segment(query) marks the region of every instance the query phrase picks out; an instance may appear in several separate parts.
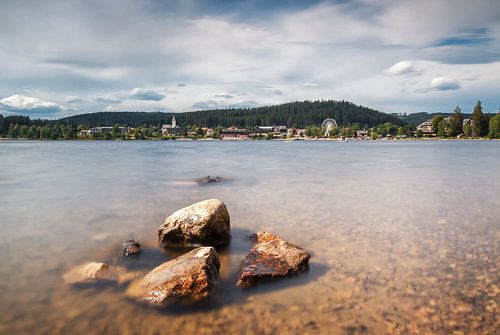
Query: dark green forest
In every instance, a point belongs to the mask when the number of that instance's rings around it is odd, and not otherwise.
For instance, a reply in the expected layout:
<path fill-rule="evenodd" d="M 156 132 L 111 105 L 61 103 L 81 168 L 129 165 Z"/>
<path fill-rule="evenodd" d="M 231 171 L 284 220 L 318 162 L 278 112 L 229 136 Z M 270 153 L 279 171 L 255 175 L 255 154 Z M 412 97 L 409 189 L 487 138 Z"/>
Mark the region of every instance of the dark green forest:
<path fill-rule="evenodd" d="M 57 120 L 57 122 L 71 125 L 84 124 L 91 126 L 111 126 L 115 124 L 132 127 L 141 126 L 145 124 L 154 125 L 169 123 L 174 114 L 179 125 L 200 125 L 214 128 L 218 126 L 228 127 L 233 126 L 244 128 L 250 128 L 262 125 L 284 125 L 288 127 L 304 128 L 311 125 L 320 125 L 325 118 L 334 118 L 340 126 L 357 123 L 369 127 L 389 122 L 399 125 L 405 125 L 404 121 L 393 115 L 386 114 L 375 110 L 345 101 L 309 101 L 286 103 L 286 104 L 244 109 L 223 109 L 178 113 L 144 112 L 106 112 L 77 115 Z"/>

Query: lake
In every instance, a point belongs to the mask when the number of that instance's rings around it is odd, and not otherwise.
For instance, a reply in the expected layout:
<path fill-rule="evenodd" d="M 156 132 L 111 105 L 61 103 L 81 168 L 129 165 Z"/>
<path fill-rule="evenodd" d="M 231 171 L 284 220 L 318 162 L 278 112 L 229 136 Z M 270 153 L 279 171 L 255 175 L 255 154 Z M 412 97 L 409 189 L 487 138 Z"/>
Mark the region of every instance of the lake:
<path fill-rule="evenodd" d="M 493 334 L 499 327 L 500 270 L 500 141 L 382 141 L 322 142 L 120 141 L 0 141 L 0 333 L 5 334 L 288 334 Z M 228 248 L 220 251 L 221 278 L 208 303 L 195 307 L 148 308 L 123 296 L 126 285 L 70 287 L 62 279 L 62 274 L 72 267 L 86 261 L 102 261 L 145 272 L 180 254 L 157 247 L 157 228 L 171 212 L 209 197 L 224 200 L 231 216 L 232 242 Z M 306 273 L 246 290 L 235 287 L 240 265 L 251 245 L 248 235 L 261 230 L 270 231 L 311 252 L 310 270 Z M 120 254 L 121 243 L 130 237 L 139 240 L 144 250 L 138 257 L 123 258 Z M 216 175 L 229 179 L 227 183 L 201 186 L 192 181 L 207 175 Z"/>

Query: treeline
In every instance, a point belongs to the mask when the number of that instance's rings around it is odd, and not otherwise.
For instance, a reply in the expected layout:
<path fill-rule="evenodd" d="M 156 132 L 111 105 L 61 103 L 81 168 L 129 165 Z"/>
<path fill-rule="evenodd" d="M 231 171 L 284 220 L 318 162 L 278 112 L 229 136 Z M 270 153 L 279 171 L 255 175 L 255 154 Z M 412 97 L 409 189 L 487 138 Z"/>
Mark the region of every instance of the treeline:
<path fill-rule="evenodd" d="M 76 139 L 77 137 L 78 130 L 76 126 L 65 124 L 52 123 L 51 121 L 38 119 L 32 120 L 26 116 L 4 116 L 0 114 L 0 137 L 36 139 Z"/>
<path fill-rule="evenodd" d="M 494 139 L 500 139 L 500 114 L 492 115 L 488 115 L 484 113 L 481 101 L 478 101 L 474 108 L 473 112 L 470 117 L 470 122 L 464 123 L 464 115 L 461 111 L 461 107 L 457 106 L 452 114 L 446 118 L 443 116 L 438 114 L 432 118 L 431 127 L 434 134 L 439 137 L 455 137 L 459 136 L 470 137 L 488 137 Z"/>
<path fill-rule="evenodd" d="M 390 114 L 396 116 L 402 120 L 409 125 L 417 126 L 424 122 L 437 116 L 442 116 L 446 118 L 452 115 L 452 113 L 435 113 L 417 112 L 419 113 L 403 114 Z M 469 119 L 472 117 L 472 113 L 463 113 L 463 117 Z M 496 114 L 493 113 L 484 113 L 488 120 Z"/>
<path fill-rule="evenodd" d="M 254 108 L 236 109 L 222 109 L 180 113 L 166 113 L 156 112 L 152 113 L 140 112 L 104 112 L 78 115 L 57 120 L 58 123 L 73 124 L 86 124 L 90 126 L 110 126 L 117 124 L 132 127 L 146 125 L 159 125 L 171 122 L 172 116 L 176 117 L 177 123 L 181 125 L 194 124 L 213 128 L 217 126 L 229 127 L 234 126 L 242 128 L 251 128 L 264 125 L 284 125 L 288 127 L 304 128 L 311 125 L 320 125 L 325 118 L 334 118 L 339 125 L 345 125 L 358 123 L 366 127 L 370 127 L 388 122 L 400 125 L 405 125 L 404 121 L 395 116 L 384 113 L 346 101 L 320 100 L 322 101 L 312 101 L 295 102 L 278 105 Z"/>

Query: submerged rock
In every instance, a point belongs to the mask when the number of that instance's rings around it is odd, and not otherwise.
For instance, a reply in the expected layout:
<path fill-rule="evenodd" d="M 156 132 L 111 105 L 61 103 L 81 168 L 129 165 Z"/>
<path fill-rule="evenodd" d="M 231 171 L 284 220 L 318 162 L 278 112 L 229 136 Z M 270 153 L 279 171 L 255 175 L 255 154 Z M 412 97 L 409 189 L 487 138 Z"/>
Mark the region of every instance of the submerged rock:
<path fill-rule="evenodd" d="M 141 249 L 141 247 L 139 243 L 134 240 L 125 240 L 122 245 L 122 249 L 121 249 L 123 256 L 127 256 L 139 253 Z"/>
<path fill-rule="evenodd" d="M 170 215 L 158 229 L 158 237 L 160 244 L 164 247 L 187 247 L 207 245 L 214 246 L 223 246 L 228 244 L 231 236 L 230 231 L 230 217 L 226 207 L 222 201 L 217 199 L 211 199 L 196 203 L 192 205 L 179 210 Z"/>
<path fill-rule="evenodd" d="M 88 263 L 82 264 L 73 268 L 64 274 L 63 277 L 64 281 L 69 284 L 87 283 L 91 283 L 99 281 L 117 281 L 119 277 L 120 270 L 112 267 L 107 264 L 98 262 L 90 262 Z"/>
<path fill-rule="evenodd" d="M 283 277 L 302 272 L 308 269 L 308 262 L 310 255 L 307 251 L 286 241 L 270 233 L 264 232 L 260 232 L 253 236 L 257 243 L 250 250 L 243 262 L 237 285 L 241 287 L 249 287 L 258 282 L 264 280 Z"/>
<path fill-rule="evenodd" d="M 147 304 L 154 305 L 163 306 L 171 302 L 191 303 L 196 302 L 208 297 L 210 291 L 214 286 L 219 276 L 220 261 L 218 255 L 213 247 L 200 247 L 176 258 L 160 265 L 147 274 L 143 279 L 133 282 L 127 290 L 127 295 Z"/>
<path fill-rule="evenodd" d="M 220 184 L 224 182 L 225 180 L 221 177 L 208 175 L 208 176 L 203 177 L 196 180 L 200 185 L 211 184 Z"/>

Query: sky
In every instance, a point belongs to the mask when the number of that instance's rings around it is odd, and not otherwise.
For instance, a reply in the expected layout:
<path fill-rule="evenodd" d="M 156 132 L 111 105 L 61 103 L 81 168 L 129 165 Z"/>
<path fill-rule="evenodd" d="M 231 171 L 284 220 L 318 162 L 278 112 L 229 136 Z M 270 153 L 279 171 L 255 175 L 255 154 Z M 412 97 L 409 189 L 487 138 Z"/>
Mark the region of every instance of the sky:
<path fill-rule="evenodd" d="M 451 112 L 457 104 L 468 113 L 480 99 L 486 112 L 497 112 L 500 107 L 500 4 L 498 0 L 422 0 L 288 1 L 244 0 L 240 1 L 190 0 L 60 0 L 0 0 L 0 113 L 29 115 L 34 118 L 57 118 L 84 113 L 106 111 L 153 111 L 180 112 L 218 108 L 250 107 L 295 101 L 325 99 L 346 100 L 388 113 Z"/>

